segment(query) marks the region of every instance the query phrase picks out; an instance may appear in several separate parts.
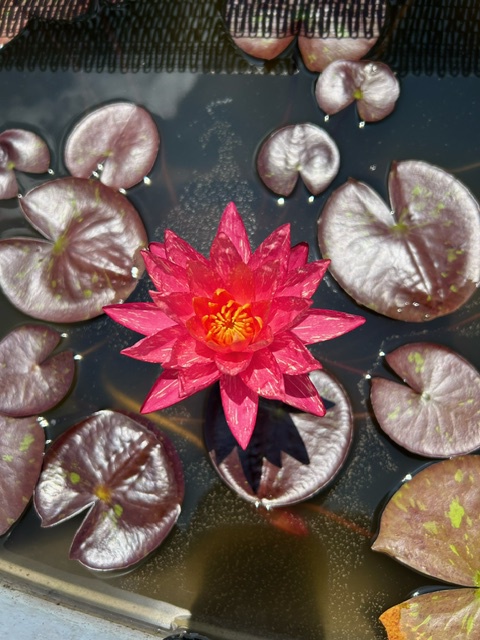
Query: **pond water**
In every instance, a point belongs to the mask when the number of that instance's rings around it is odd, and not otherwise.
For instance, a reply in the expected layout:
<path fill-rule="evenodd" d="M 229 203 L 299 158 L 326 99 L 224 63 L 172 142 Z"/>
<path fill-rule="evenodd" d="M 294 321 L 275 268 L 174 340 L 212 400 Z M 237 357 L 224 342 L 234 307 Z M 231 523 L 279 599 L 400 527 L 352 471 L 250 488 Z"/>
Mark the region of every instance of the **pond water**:
<path fill-rule="evenodd" d="M 480 301 L 478 293 L 455 314 L 423 324 L 402 323 L 359 308 L 328 274 L 314 298 L 315 306 L 364 315 L 368 320 L 359 340 L 357 332 L 311 348 L 314 355 L 341 381 L 350 396 L 355 416 L 355 437 L 347 463 L 332 485 L 311 500 L 291 508 L 288 531 L 236 496 L 218 479 L 209 462 L 201 435 L 208 390 L 151 417 L 172 439 L 182 458 L 186 479 L 186 497 L 180 520 L 162 547 L 134 571 L 109 578 L 94 576 L 68 558 L 68 548 L 79 519 L 43 531 L 32 508 L 1 542 L 0 569 L 18 566 L 24 580 L 30 566 L 41 575 L 59 579 L 58 597 L 72 601 L 81 600 L 115 615 L 108 599 L 113 590 L 123 603 L 122 615 L 142 627 L 156 628 L 160 637 L 168 636 L 168 625 L 184 625 L 181 609 L 190 611 L 190 628 L 215 640 L 242 638 L 305 640 L 381 640 L 386 637 L 377 617 L 387 608 L 434 582 L 370 550 L 382 505 L 404 476 L 423 466 L 426 460 L 404 453 L 380 432 L 369 407 L 369 375 L 388 375 L 381 355 L 408 341 L 431 340 L 452 347 L 479 369 Z M 144 106 L 153 115 L 161 136 L 161 151 L 147 184 L 136 185 L 127 194 L 140 213 L 151 240 L 162 240 L 164 229 L 171 228 L 206 254 L 225 205 L 233 199 L 243 217 L 255 246 L 279 224 L 291 222 L 293 243 L 306 240 L 310 245 L 310 260 L 320 256 L 316 241 L 316 223 L 328 195 L 349 177 L 365 181 L 386 198 L 386 179 L 391 161 L 418 158 L 451 171 L 480 199 L 479 78 L 408 76 L 401 79 L 401 95 L 394 113 L 384 121 L 361 128 L 353 106 L 324 122 L 313 96 L 314 75 L 302 69 L 297 74 L 273 76 L 177 73 L 102 73 L 1 70 L 0 75 L 0 129 L 19 127 L 39 132 L 51 147 L 54 176 L 66 175 L 61 154 L 67 133 L 85 112 L 110 101 L 127 100 Z M 136 337 L 104 316 L 84 323 L 58 327 L 67 334 L 62 344 L 80 354 L 74 390 L 60 406 L 48 413 L 47 439 L 52 439 L 86 415 L 103 408 L 137 411 L 158 372 L 157 366 L 128 359 L 118 353 Z M 280 125 L 309 121 L 324 127 L 337 143 L 341 156 L 341 171 L 325 194 L 312 198 L 301 183 L 284 203 L 265 190 L 255 172 L 255 154 L 263 138 Z M 0 237 L 30 233 L 15 201 L 0 202 Z M 28 319 L 0 298 L 2 336 Z M 46 177 L 18 175 L 23 192 Z M 146 614 L 140 605 L 151 608 L 154 600 L 179 607 Z M 130 300 L 144 300 L 150 285 L 144 277 Z"/>

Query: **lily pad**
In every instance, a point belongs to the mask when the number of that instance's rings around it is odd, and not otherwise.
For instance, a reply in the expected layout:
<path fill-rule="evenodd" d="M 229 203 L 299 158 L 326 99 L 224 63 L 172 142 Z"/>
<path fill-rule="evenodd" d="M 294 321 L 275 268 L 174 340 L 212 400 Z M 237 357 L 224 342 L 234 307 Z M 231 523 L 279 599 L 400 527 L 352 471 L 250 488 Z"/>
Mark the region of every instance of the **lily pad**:
<path fill-rule="evenodd" d="M 30 500 L 41 470 L 45 444 L 44 432 L 35 417 L 17 419 L 0 415 L 0 535 L 4 534 L 18 519 L 22 515 Z"/>
<path fill-rule="evenodd" d="M 90 181 L 77 178 L 63 178 L 36 187 L 20 200 L 25 217 L 46 239 L 26 238 L 11 238 L 0 241 L 0 282 L 5 294 L 14 305 L 25 313 L 40 319 L 56 322 L 73 322 L 90 318 L 101 314 L 104 305 L 122 301 L 132 292 L 144 270 L 144 264 L 139 251 L 147 245 L 146 231 L 137 212 L 124 196 L 95 180 Z"/>
<path fill-rule="evenodd" d="M 143 108 L 127 102 L 118 102 L 99 108 L 85 116 L 75 127 L 68 137 L 65 147 L 65 163 L 72 176 L 89 178 L 97 172 L 101 181 L 111 187 L 118 189 L 122 188 L 126 189 L 142 181 L 151 169 L 157 157 L 160 141 L 157 128 L 150 114 Z"/>
<path fill-rule="evenodd" d="M 9 129 L 0 133 L 0 199 L 7 199 L 18 196 L 18 186 L 14 170 L 32 173 L 46 173 L 50 163 L 50 154 L 47 146 L 43 139 L 33 132 L 20 129 Z"/>
<path fill-rule="evenodd" d="M 279 56 L 284 51 L 285 51 L 295 38 L 292 34 L 291 36 L 281 37 L 238 37 L 232 36 L 233 42 L 245 53 L 251 56 L 264 60 L 271 60 Z"/>
<path fill-rule="evenodd" d="M 444 590 L 427 593 L 414 597 L 386 611 L 379 617 L 386 630 L 389 640 L 417 640 L 421 637 L 437 640 L 470 639 L 480 636 L 480 593 L 478 589 L 461 588 Z M 425 635 L 419 636 L 419 629 Z"/>
<path fill-rule="evenodd" d="M 332 36 L 324 38 L 299 36 L 298 40 L 298 44 L 301 55 L 305 65 L 311 72 L 323 72 L 333 61 L 340 60 L 356 61 L 365 56 L 378 40 L 378 36 L 370 38 L 356 37 L 358 38 L 340 37 Z"/>
<path fill-rule="evenodd" d="M 478 489 L 480 478 L 480 456 L 468 455 L 445 460 L 428 466 L 402 485 L 389 501 L 382 514 L 378 537 L 372 546 L 373 550 L 383 552 L 414 569 L 435 578 L 459 585 L 470 587 L 480 585 L 480 493 Z"/>
<path fill-rule="evenodd" d="M 464 185 L 442 169 L 421 161 L 393 162 L 389 177 L 390 207 L 385 203 L 376 192 L 364 183 L 350 180 L 334 192 L 325 205 L 318 227 L 318 239 L 323 257 L 331 259 L 330 272 L 343 288 L 359 303 L 392 318 L 416 322 L 428 320 L 453 312 L 466 302 L 475 291 L 480 278 L 480 212 L 478 203 Z"/>
<path fill-rule="evenodd" d="M 126 568 L 138 562 L 157 547 L 167 536 L 179 516 L 184 488 L 180 461 L 171 443 L 152 426 L 146 426 L 121 413 L 105 410 L 96 413 L 67 431 L 55 441 L 45 455 L 44 468 L 35 492 L 34 503 L 44 528 L 56 525 L 88 509 L 84 520 L 74 537 L 69 556 L 90 569 L 106 571 Z"/>
<path fill-rule="evenodd" d="M 257 169 L 260 177 L 266 186 L 275 193 L 285 196 L 291 195 L 300 174 L 307 188 L 312 194 L 317 195 L 326 189 L 338 173 L 340 162 L 340 155 L 336 144 L 326 131 L 311 123 L 303 123 L 284 127 L 277 130 L 267 138 L 261 147 L 257 159 Z"/>
<path fill-rule="evenodd" d="M 213 398 L 205 427 L 205 441 L 213 465 L 226 484 L 245 500 L 263 505 L 268 508 L 289 505 L 308 499 L 329 483 L 337 474 L 346 460 L 353 434 L 353 420 L 351 406 L 345 391 L 334 377 L 318 369 L 310 374 L 310 378 L 321 396 L 327 411 L 323 417 L 297 411 L 281 403 L 260 399 L 256 425 L 251 439 L 245 450 L 240 448 L 227 425 L 219 398 Z"/>
<path fill-rule="evenodd" d="M 14 417 L 20 417 L 37 415 L 53 407 L 64 398 L 72 384 L 75 369 L 72 351 L 64 351 L 54 355 L 52 353 L 59 343 L 61 338 L 59 333 L 50 327 L 37 325 L 23 325 L 12 330 L 0 343 L 0 413 Z"/>
<path fill-rule="evenodd" d="M 358 113 L 361 119 L 368 122 L 373 122 L 383 119 L 393 111 L 400 92 L 400 87 L 397 79 L 389 67 L 385 64 L 378 62 L 365 61 L 336 60 L 327 66 L 317 81 L 315 92 L 317 103 L 325 113 L 331 115 L 336 113 L 356 101 Z"/>
<path fill-rule="evenodd" d="M 480 447 L 480 376 L 473 366 L 453 351 L 443 346 L 429 343 L 413 343 L 402 346 L 386 356 L 386 361 L 393 370 L 406 384 L 402 384 L 383 378 L 372 378 L 371 401 L 375 415 L 384 432 L 401 446 L 416 454 L 433 457 L 447 457 L 471 452 Z"/>

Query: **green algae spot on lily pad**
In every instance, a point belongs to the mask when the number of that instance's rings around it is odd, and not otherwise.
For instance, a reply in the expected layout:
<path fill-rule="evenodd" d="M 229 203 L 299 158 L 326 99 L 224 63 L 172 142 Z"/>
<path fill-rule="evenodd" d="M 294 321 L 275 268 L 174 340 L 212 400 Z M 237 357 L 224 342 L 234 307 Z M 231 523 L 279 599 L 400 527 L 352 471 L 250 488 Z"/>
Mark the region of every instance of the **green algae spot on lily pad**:
<path fill-rule="evenodd" d="M 0 343 L 0 413 L 13 417 L 37 415 L 53 407 L 64 398 L 72 384 L 75 370 L 73 353 L 69 350 L 53 354 L 61 338 L 59 333 L 50 327 L 38 325 L 22 325 L 11 331 Z"/>
<path fill-rule="evenodd" d="M 383 431 L 398 444 L 416 454 L 431 457 L 447 457 L 472 452 L 480 447 L 480 375 L 473 366 L 455 352 L 441 345 L 429 343 L 409 343 L 386 355 L 386 362 L 405 384 L 379 377 L 372 379 L 371 400 L 375 415 Z"/>
<path fill-rule="evenodd" d="M 0 535 L 4 534 L 15 523 L 25 510 L 30 500 L 41 470 L 45 444 L 44 432 L 35 417 L 22 418 L 18 419 L 0 415 Z"/>
<path fill-rule="evenodd" d="M 384 626 L 389 640 L 417 640 L 421 638 L 439 640 L 447 640 L 458 639 L 467 640 L 476 638 L 480 636 L 480 589 L 468 588 L 458 588 L 431 592 L 413 597 L 387 610 L 380 616 L 380 620 Z"/>
<path fill-rule="evenodd" d="M 384 552 L 409 567 L 440 580 L 467 587 L 480 587 L 480 493 L 478 489 L 480 481 L 480 456 L 467 455 L 453 458 L 432 464 L 422 470 L 400 487 L 388 502 L 382 514 L 379 533 L 372 547 L 376 551 Z"/>
<path fill-rule="evenodd" d="M 127 102 L 118 102 L 101 107 L 85 116 L 75 127 L 67 139 L 64 153 L 66 165 L 71 174 L 77 177 L 89 178 L 96 172 L 102 182 L 115 189 L 126 189 L 142 181 L 151 169 L 157 157 L 160 141 L 157 128 L 150 114 L 143 108 Z"/>
<path fill-rule="evenodd" d="M 310 379 L 321 396 L 327 410 L 323 417 L 301 412 L 281 403 L 261 399 L 255 428 L 251 440 L 244 451 L 238 446 L 226 423 L 219 398 L 212 397 L 205 427 L 205 441 L 212 462 L 223 481 L 243 499 L 269 508 L 287 506 L 310 498 L 333 480 L 345 462 L 353 436 L 353 417 L 350 402 L 343 388 L 334 377 L 322 370 L 316 370 L 310 374 Z"/>
<path fill-rule="evenodd" d="M 480 281 L 480 212 L 478 203 L 464 185 L 442 169 L 418 160 L 393 163 L 389 176 L 389 190 L 391 206 L 387 205 L 374 190 L 365 184 L 351 179 L 335 191 L 326 203 L 318 223 L 318 240 L 323 257 L 331 259 L 330 271 L 343 289 L 359 303 L 389 317 L 406 321 L 421 322 L 451 313 L 462 305 L 471 297 Z"/>
<path fill-rule="evenodd" d="M 101 314 L 105 305 L 123 301 L 132 292 L 144 270 L 140 252 L 147 244 L 146 231 L 137 211 L 123 195 L 98 181 L 78 178 L 62 178 L 44 184 L 29 191 L 20 201 L 24 215 L 42 237 L 9 238 L 0 241 L 0 283 L 6 296 L 18 309 L 35 318 L 55 322 L 74 322 L 88 319 Z"/>
<path fill-rule="evenodd" d="M 104 409 L 71 428 L 56 440 L 47 452 L 42 473 L 35 492 L 34 503 L 44 528 L 56 525 L 86 510 L 86 515 L 72 542 L 69 556 L 92 570 L 107 571 L 131 567 L 150 553 L 166 538 L 179 516 L 184 492 L 183 475 L 179 458 L 170 441 L 152 425 L 141 423 L 123 414 Z"/>

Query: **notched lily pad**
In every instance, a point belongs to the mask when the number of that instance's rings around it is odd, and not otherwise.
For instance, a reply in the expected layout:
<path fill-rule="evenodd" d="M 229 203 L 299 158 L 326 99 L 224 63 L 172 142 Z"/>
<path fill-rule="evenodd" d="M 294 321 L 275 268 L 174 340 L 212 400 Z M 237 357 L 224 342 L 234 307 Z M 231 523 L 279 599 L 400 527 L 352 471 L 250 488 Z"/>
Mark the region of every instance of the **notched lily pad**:
<path fill-rule="evenodd" d="M 46 173 L 50 163 L 50 154 L 47 146 L 43 139 L 35 133 L 21 129 L 9 129 L 0 133 L 0 199 L 8 199 L 18 196 L 18 186 L 14 171 L 33 173 Z"/>
<path fill-rule="evenodd" d="M 44 432 L 34 417 L 18 419 L 0 415 L 0 536 L 5 533 L 23 513 L 31 498 L 41 470 L 45 444 Z"/>
<path fill-rule="evenodd" d="M 356 101 L 358 114 L 363 121 L 372 122 L 383 119 L 393 111 L 400 92 L 399 82 L 389 67 L 383 63 L 367 61 L 336 60 L 326 67 L 316 83 L 315 96 L 318 104 L 325 113 L 331 115 L 336 113 Z"/>
<path fill-rule="evenodd" d="M 150 114 L 143 108 L 127 102 L 119 102 L 102 107 L 85 116 L 75 127 L 68 137 L 65 148 L 65 163 L 72 176 L 89 178 L 96 172 L 104 184 L 117 189 L 122 188 L 126 189 L 142 181 L 151 169 L 157 156 L 160 140 L 157 128 Z"/>
<path fill-rule="evenodd" d="M 443 346 L 429 343 L 411 343 L 401 347 L 386 356 L 386 361 L 393 370 L 406 384 L 402 384 L 383 378 L 372 378 L 371 401 L 375 415 L 382 429 L 396 442 L 413 453 L 433 457 L 447 457 L 471 452 L 480 447 L 480 376 L 473 366 L 453 351 Z"/>
<path fill-rule="evenodd" d="M 275 131 L 262 145 L 257 157 L 257 169 L 260 177 L 266 186 L 275 193 L 285 196 L 291 195 L 300 174 L 307 188 L 312 194 L 317 195 L 326 189 L 338 173 L 340 162 L 340 157 L 338 149 L 332 138 L 322 128 L 310 123 L 303 123 L 284 127 Z"/>
<path fill-rule="evenodd" d="M 381 517 L 379 534 L 372 548 L 392 556 L 397 560 L 423 573 L 444 581 L 468 587 L 480 586 L 480 493 L 478 489 L 480 478 L 480 456 L 469 455 L 449 459 L 431 465 L 417 473 L 412 480 L 405 482 L 389 501 Z"/>
<path fill-rule="evenodd" d="M 0 343 L 0 413 L 14 417 L 37 415 L 53 407 L 64 398 L 72 384 L 75 370 L 72 351 L 64 351 L 54 355 L 52 353 L 59 343 L 61 338 L 58 332 L 48 326 L 32 325 L 23 325 L 12 330 Z"/>
<path fill-rule="evenodd" d="M 179 516 L 184 488 L 180 461 L 171 443 L 153 427 L 148 427 L 123 414 L 105 410 L 96 413 L 70 429 L 56 440 L 45 455 L 44 468 L 35 492 L 34 504 L 44 527 L 56 525 L 83 511 L 89 510 L 72 543 L 69 556 L 91 569 L 106 571 L 126 568 L 138 562 L 157 547 L 167 536 Z"/>
<path fill-rule="evenodd" d="M 437 591 L 416 596 L 386 611 L 379 617 L 386 630 L 389 640 L 419 640 L 419 629 L 425 638 L 431 638 L 435 640 L 472 639 L 480 635 L 480 593 L 478 589 L 469 589 L 463 588 Z"/>
<path fill-rule="evenodd" d="M 132 292 L 144 270 L 144 264 L 139 251 L 147 245 L 146 232 L 138 213 L 124 196 L 95 180 L 85 180 L 78 178 L 65 178 L 46 183 L 33 189 L 20 202 L 26 218 L 46 239 L 24 238 L 11 238 L 0 241 L 0 282 L 5 294 L 15 306 L 28 315 L 51 322 L 73 322 L 87 319 L 101 314 L 105 305 L 123 301 Z"/>
<path fill-rule="evenodd" d="M 389 177 L 389 190 L 391 206 L 389 206 L 366 184 L 350 180 L 334 192 L 325 205 L 318 226 L 318 239 L 323 258 L 331 259 L 330 271 L 343 288 L 359 303 L 387 316 L 407 321 L 419 322 L 432 319 L 453 312 L 466 302 L 475 291 L 480 278 L 480 213 L 478 203 L 464 185 L 440 168 L 420 161 L 393 162 Z"/>
<path fill-rule="evenodd" d="M 244 451 L 239 447 L 226 423 L 219 397 L 212 398 L 205 427 L 205 441 L 212 463 L 225 483 L 244 499 L 268 507 L 279 507 L 299 502 L 310 498 L 332 480 L 344 464 L 351 443 L 353 432 L 353 422 L 351 406 L 343 388 L 332 376 L 322 371 L 314 371 L 309 376 L 322 397 L 327 411 L 323 418 L 297 411 L 278 402 L 260 400 L 256 425 L 250 442 Z"/>

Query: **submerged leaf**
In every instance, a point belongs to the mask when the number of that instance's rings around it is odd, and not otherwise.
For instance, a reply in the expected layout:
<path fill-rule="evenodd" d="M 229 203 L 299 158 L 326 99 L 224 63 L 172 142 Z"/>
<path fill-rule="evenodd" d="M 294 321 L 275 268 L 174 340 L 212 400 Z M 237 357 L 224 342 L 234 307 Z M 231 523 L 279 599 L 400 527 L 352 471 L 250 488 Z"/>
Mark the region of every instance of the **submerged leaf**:
<path fill-rule="evenodd" d="M 463 588 L 437 591 L 416 596 L 384 612 L 379 618 L 387 632 L 389 640 L 417 640 L 421 638 L 438 640 L 466 640 L 480 637 L 480 590 Z M 423 635 L 419 636 L 420 628 Z"/>
<path fill-rule="evenodd" d="M 104 305 L 122 301 L 133 291 L 145 267 L 139 253 L 147 242 L 146 232 L 137 212 L 125 197 L 97 181 L 90 181 L 77 178 L 65 178 L 46 183 L 30 191 L 20 202 L 26 218 L 47 239 L 13 238 L 0 241 L 0 282 L 5 294 L 18 309 L 34 317 L 53 322 L 73 322 L 90 318 L 101 314 Z"/>
<path fill-rule="evenodd" d="M 15 177 L 14 170 L 32 173 L 43 173 L 48 170 L 50 161 L 50 154 L 47 146 L 41 137 L 30 131 L 19 129 L 9 129 L 0 133 L 0 199 L 5 199 L 16 197 L 18 193 L 18 185 Z"/>
<path fill-rule="evenodd" d="M 434 457 L 447 457 L 473 451 L 480 447 L 480 375 L 468 362 L 446 347 L 429 343 L 411 343 L 401 347 L 386 356 L 387 363 L 406 384 L 402 384 L 383 378 L 372 379 L 371 400 L 375 415 L 383 430 L 397 443 L 416 454 Z"/>
<path fill-rule="evenodd" d="M 41 471 L 45 442 L 44 432 L 38 423 L 35 417 L 16 419 L 0 415 L 0 535 L 4 534 L 22 514 L 29 502 Z"/>
<path fill-rule="evenodd" d="M 260 177 L 266 186 L 275 193 L 285 196 L 291 195 L 300 174 L 308 190 L 316 196 L 325 190 L 338 173 L 340 162 L 340 157 L 338 149 L 332 138 L 322 129 L 314 124 L 306 123 L 302 124 L 290 125 L 277 130 L 262 144 L 257 159 L 257 169 Z"/>
<path fill-rule="evenodd" d="M 72 543 L 70 557 L 95 570 L 109 570 L 125 568 L 135 564 L 156 548 L 166 537 L 178 518 L 183 497 L 183 477 L 179 459 L 171 443 L 153 427 L 148 427 L 122 414 L 106 410 L 96 413 L 67 431 L 52 444 L 45 457 L 44 468 L 35 492 L 34 503 L 44 527 L 53 526 L 87 509 L 87 514 Z"/>
<path fill-rule="evenodd" d="M 157 128 L 150 114 L 143 108 L 130 103 L 120 102 L 102 107 L 85 116 L 75 127 L 68 137 L 65 148 L 65 164 L 72 175 L 81 178 L 90 178 L 96 171 L 102 182 L 113 188 L 128 188 L 142 181 L 151 169 L 156 159 L 160 142 Z"/>
<path fill-rule="evenodd" d="M 478 489 L 480 478 L 480 456 L 469 455 L 445 460 L 428 466 L 402 485 L 389 501 L 382 514 L 379 534 L 372 548 L 392 556 L 399 561 L 423 573 L 438 579 L 464 586 L 480 586 L 480 493 Z"/>
<path fill-rule="evenodd" d="M 328 66 L 320 76 L 316 84 L 315 95 L 319 106 L 327 114 L 332 115 L 343 109 L 350 104 L 356 101 L 358 113 L 361 119 L 368 122 L 381 120 L 391 113 L 399 96 L 400 89 L 398 81 L 388 66 L 380 62 L 362 61 L 337 60 Z"/>
<path fill-rule="evenodd" d="M 60 341 L 60 334 L 50 327 L 37 325 L 23 325 L 11 331 L 0 343 L 0 413 L 15 417 L 37 415 L 51 408 L 61 401 L 67 393 L 72 383 L 74 374 L 74 360 L 72 351 L 64 351 L 52 356 L 53 351 Z"/>
<path fill-rule="evenodd" d="M 327 202 L 319 221 L 318 236 L 322 257 L 332 259 L 330 270 L 337 281 L 357 302 L 392 318 L 417 322 L 429 320 L 455 311 L 473 294 L 480 279 L 480 216 L 478 204 L 467 188 L 452 176 L 439 168 L 420 161 L 403 161 L 392 165 L 389 180 L 391 208 L 366 184 L 350 180 L 334 192 Z"/>
<path fill-rule="evenodd" d="M 324 418 L 296 411 L 282 404 L 261 399 L 255 428 L 251 440 L 244 451 L 239 447 L 228 427 L 218 398 L 213 400 L 205 427 L 205 439 L 213 465 L 226 484 L 247 501 L 261 504 L 269 508 L 284 506 L 308 499 L 332 480 L 344 464 L 351 442 L 353 431 L 353 421 L 350 403 L 341 385 L 331 375 L 318 370 L 310 373 L 310 378 L 323 400 L 327 410 Z"/>

